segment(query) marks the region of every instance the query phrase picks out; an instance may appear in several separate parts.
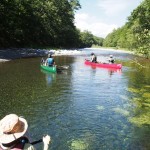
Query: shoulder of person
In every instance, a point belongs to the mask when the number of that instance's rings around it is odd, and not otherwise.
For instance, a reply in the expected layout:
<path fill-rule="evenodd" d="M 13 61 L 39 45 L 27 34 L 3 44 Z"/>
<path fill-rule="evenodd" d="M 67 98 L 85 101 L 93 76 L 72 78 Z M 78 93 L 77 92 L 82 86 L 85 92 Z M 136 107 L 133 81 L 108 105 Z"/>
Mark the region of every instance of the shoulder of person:
<path fill-rule="evenodd" d="M 34 146 L 29 143 L 26 143 L 23 149 L 24 150 L 35 150 Z"/>

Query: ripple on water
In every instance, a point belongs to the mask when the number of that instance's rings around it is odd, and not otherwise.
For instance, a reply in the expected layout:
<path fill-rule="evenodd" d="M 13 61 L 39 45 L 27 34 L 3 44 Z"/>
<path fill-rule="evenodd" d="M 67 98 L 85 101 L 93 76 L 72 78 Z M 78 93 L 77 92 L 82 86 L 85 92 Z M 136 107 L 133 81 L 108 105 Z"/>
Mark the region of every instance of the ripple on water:
<path fill-rule="evenodd" d="M 137 107 L 144 103 L 149 104 L 149 96 L 148 92 L 149 88 L 148 77 L 149 73 L 140 71 L 137 75 L 137 69 L 130 65 L 123 67 L 122 72 L 111 72 L 107 69 L 95 68 L 96 69 L 84 65 L 84 56 L 79 57 L 63 57 L 63 59 L 56 58 L 60 64 L 70 64 L 70 67 L 67 73 L 57 74 L 53 75 L 41 72 L 40 68 L 36 65 L 40 62 L 39 58 L 21 60 L 18 60 L 14 63 L 5 64 L 5 66 L 0 74 L 1 87 L 0 96 L 1 103 L 0 108 L 1 115 L 12 112 L 24 116 L 29 122 L 32 139 L 41 138 L 43 134 L 50 134 L 52 139 L 50 149 L 64 150 L 77 149 L 85 149 L 94 150 L 101 149 L 105 150 L 110 149 L 143 149 L 148 150 L 150 141 L 148 137 L 150 133 L 149 126 L 144 126 L 136 127 L 137 117 L 140 121 L 144 115 L 148 116 L 149 111 L 148 106 L 142 105 L 144 107 Z M 142 76 L 142 84 L 138 81 L 140 76 Z M 120 60 L 123 56 L 117 55 Z M 36 149 L 41 148 L 39 145 Z M 98 54 L 102 55 L 102 51 Z M 129 122 L 131 118 L 133 121 Z"/>

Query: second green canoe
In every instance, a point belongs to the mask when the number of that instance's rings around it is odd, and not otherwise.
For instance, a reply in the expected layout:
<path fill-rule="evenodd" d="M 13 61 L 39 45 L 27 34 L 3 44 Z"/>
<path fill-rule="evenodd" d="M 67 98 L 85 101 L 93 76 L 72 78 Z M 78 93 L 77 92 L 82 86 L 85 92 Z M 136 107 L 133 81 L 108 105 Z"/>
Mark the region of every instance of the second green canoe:
<path fill-rule="evenodd" d="M 41 65 L 41 68 L 47 71 L 55 73 L 56 71 L 57 73 L 57 67 L 55 66 L 50 67 L 48 66 Z"/>

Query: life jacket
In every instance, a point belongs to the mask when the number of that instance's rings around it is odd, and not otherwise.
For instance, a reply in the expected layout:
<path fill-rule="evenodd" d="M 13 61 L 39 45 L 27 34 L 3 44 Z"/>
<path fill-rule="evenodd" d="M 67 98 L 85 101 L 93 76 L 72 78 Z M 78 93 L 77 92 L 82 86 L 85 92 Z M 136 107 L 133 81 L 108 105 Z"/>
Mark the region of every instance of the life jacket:
<path fill-rule="evenodd" d="M 21 138 L 11 143 L 7 144 L 3 144 L 5 148 L 6 147 L 11 147 L 9 146 L 14 144 L 14 146 L 11 148 L 9 149 L 14 150 L 23 150 L 24 147 L 26 143 L 29 143 L 29 141 L 27 137 L 21 137 Z M 0 145 L 0 150 L 5 150 L 1 148 L 1 147 Z M 17 144 L 15 144 L 15 143 L 16 143 Z"/>
<path fill-rule="evenodd" d="M 54 63 L 54 59 L 52 58 L 48 58 L 48 60 L 47 61 L 49 66 L 52 66 Z"/>
<path fill-rule="evenodd" d="M 109 63 L 114 63 L 115 61 L 112 57 L 110 60 L 109 58 Z"/>
<path fill-rule="evenodd" d="M 97 63 L 97 58 L 98 57 L 94 56 L 92 62 Z"/>

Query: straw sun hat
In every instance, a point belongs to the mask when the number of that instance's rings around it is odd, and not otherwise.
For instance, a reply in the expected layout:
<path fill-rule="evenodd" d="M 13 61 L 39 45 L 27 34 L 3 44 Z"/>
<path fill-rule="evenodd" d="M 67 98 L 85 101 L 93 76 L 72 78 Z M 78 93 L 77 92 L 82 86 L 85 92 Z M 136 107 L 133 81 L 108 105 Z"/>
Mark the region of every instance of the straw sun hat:
<path fill-rule="evenodd" d="M 0 121 L 0 143 L 7 144 L 12 142 L 24 135 L 26 133 L 28 126 L 27 121 L 23 118 L 19 117 L 15 114 L 10 114 L 6 116 L 1 120 Z"/>

